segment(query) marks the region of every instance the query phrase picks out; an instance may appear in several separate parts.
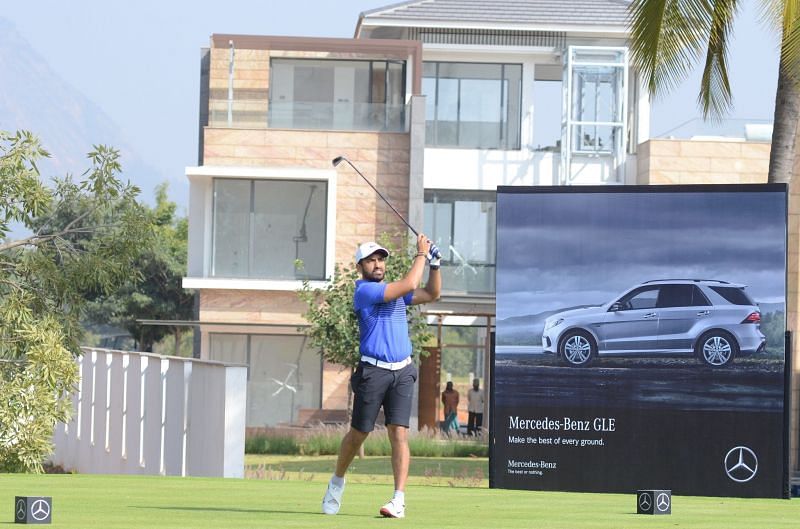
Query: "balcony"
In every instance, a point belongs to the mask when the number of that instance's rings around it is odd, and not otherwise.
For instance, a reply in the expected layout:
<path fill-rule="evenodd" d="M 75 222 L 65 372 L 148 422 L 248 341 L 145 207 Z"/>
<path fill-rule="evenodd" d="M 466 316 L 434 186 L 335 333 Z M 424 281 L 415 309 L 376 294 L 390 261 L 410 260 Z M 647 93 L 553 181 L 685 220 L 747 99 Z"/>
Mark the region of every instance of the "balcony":
<path fill-rule="evenodd" d="M 396 105 L 377 103 L 358 103 L 342 102 L 332 103 L 310 102 L 291 102 L 287 103 L 272 103 L 268 118 L 268 128 L 361 131 L 405 132 L 405 125 L 406 105 Z"/>
<path fill-rule="evenodd" d="M 275 102 L 271 104 L 266 100 L 233 100 L 229 106 L 228 101 L 211 101 L 208 126 L 219 128 L 280 129 L 346 131 L 403 132 L 407 130 L 406 123 L 407 105 L 403 104 L 332 102 Z"/>

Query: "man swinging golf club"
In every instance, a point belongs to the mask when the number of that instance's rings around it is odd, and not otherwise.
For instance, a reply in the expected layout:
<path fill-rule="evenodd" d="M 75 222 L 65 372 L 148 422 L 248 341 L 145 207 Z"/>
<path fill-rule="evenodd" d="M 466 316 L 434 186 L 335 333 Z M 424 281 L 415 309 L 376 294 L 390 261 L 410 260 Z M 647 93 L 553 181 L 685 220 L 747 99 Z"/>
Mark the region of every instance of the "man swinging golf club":
<path fill-rule="evenodd" d="M 441 286 L 440 266 L 441 256 L 437 247 L 423 234 L 418 234 L 417 251 L 410 270 L 402 279 L 387 284 L 383 282 L 388 251 L 373 241 L 358 246 L 355 256 L 357 269 L 363 278 L 356 282 L 354 300 L 360 331 L 360 363 L 351 378 L 354 400 L 351 428 L 341 441 L 335 472 L 330 481 L 321 507 L 325 514 L 337 514 L 340 508 L 345 484 L 344 476 L 356 453 L 374 427 L 379 410 L 383 406 L 387 429 L 392 449 L 392 463 L 395 490 L 394 495 L 379 511 L 385 517 L 401 518 L 405 516 L 404 492 L 410 457 L 407 439 L 414 384 L 417 378 L 417 370 L 411 359 L 412 348 L 408 333 L 406 306 L 435 301 L 439 297 Z M 424 288 L 418 288 L 423 276 L 426 259 L 430 268 L 429 280 Z"/>

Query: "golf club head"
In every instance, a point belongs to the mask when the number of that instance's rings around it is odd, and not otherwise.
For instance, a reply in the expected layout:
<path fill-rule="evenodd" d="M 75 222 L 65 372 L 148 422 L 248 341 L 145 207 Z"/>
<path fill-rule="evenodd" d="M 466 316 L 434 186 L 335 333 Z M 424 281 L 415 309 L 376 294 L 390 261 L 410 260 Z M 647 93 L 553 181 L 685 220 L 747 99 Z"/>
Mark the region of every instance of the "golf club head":
<path fill-rule="evenodd" d="M 335 168 L 336 167 L 344 160 L 344 157 L 342 156 L 338 156 L 332 160 L 332 164 Z"/>

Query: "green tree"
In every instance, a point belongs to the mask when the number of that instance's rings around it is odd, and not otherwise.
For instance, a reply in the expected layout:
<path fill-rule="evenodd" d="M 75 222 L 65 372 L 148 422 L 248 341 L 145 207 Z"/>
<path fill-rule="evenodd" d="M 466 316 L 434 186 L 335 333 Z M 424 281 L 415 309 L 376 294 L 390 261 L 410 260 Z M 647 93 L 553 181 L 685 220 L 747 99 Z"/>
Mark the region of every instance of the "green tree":
<path fill-rule="evenodd" d="M 33 134 L 21 131 L 16 133 L 0 132 L 0 471 L 40 471 L 42 462 L 52 449 L 50 441 L 56 422 L 68 420 L 71 407 L 70 396 L 77 381 L 75 358 L 79 354 L 80 322 L 86 298 L 110 293 L 125 281 L 141 248 L 149 245 L 152 235 L 150 215 L 136 202 L 137 188 L 118 179 L 120 168 L 118 151 L 98 145 L 88 154 L 92 167 L 76 182 L 69 175 L 47 186 L 41 180 L 36 162 L 48 154 Z M 29 235 L 13 240 L 8 237 L 14 222 L 30 230 Z"/>
<path fill-rule="evenodd" d="M 777 351 L 783 351 L 784 347 L 785 319 L 785 311 L 775 311 L 768 313 L 762 314 L 762 318 L 760 327 L 761 331 L 766 337 L 766 348 L 769 353 L 773 353 Z"/>
<path fill-rule="evenodd" d="M 732 106 L 731 90 L 728 73 L 728 44 L 733 31 L 734 20 L 742 0 L 634 0 L 630 8 L 631 15 L 630 24 L 632 58 L 651 94 L 656 96 L 671 89 L 684 80 L 700 58 L 706 58 L 698 97 L 698 101 L 706 118 L 718 119 L 725 115 Z M 761 0 L 763 17 L 780 38 L 780 56 L 768 181 L 786 183 L 791 181 L 796 154 L 795 149 L 798 121 L 800 117 L 800 85 L 798 77 L 800 70 L 800 0 Z"/>
<path fill-rule="evenodd" d="M 154 235 L 152 244 L 145 248 L 133 264 L 136 273 L 130 276 L 129 280 L 109 296 L 95 300 L 89 307 L 87 320 L 92 323 L 106 323 L 123 327 L 137 340 L 139 350 L 152 351 L 155 343 L 170 335 L 174 338 L 174 354 L 179 356 L 179 348 L 184 327 L 160 325 L 140 325 L 136 320 L 191 320 L 194 313 L 194 297 L 192 293 L 182 288 L 182 278 L 187 268 L 188 242 L 188 218 L 176 216 L 177 204 L 168 200 L 166 183 L 157 187 L 155 207 L 151 211 L 154 222 Z"/>
<path fill-rule="evenodd" d="M 462 376 L 466 377 L 469 373 L 475 371 L 475 365 L 476 353 L 479 346 L 477 328 L 473 327 L 446 327 L 443 332 L 443 341 L 444 345 L 441 357 L 441 369 L 443 373 L 450 373 L 456 376 Z M 453 345 L 474 345 L 474 348 L 449 347 Z"/>
<path fill-rule="evenodd" d="M 305 331 L 312 346 L 319 348 L 320 355 L 325 360 L 354 370 L 360 360 L 358 322 L 353 306 L 353 299 L 355 283 L 359 276 L 354 263 L 341 266 L 336 264 L 333 279 L 323 288 L 312 288 L 306 280 L 302 289 L 298 294 L 307 305 L 308 309 L 304 316 L 310 325 Z M 409 246 L 403 251 L 397 250 L 395 245 L 387 234 L 383 234 L 378 241 L 391 252 L 391 257 L 387 260 L 385 278 L 387 282 L 395 281 L 405 276 L 411 266 L 416 249 Z M 413 353 L 417 359 L 428 354 L 423 347 L 433 336 L 418 306 L 407 307 L 409 326 L 409 332 Z M 401 239 L 402 235 L 394 238 Z"/>

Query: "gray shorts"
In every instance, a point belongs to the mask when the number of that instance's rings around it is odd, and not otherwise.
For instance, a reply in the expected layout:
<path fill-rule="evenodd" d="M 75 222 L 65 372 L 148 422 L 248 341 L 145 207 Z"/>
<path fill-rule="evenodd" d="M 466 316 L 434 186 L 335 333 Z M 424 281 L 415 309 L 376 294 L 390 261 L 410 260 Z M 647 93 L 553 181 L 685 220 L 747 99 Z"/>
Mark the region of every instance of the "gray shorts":
<path fill-rule="evenodd" d="M 412 362 L 401 369 L 393 371 L 361 362 L 356 369 L 351 378 L 351 386 L 354 393 L 354 404 L 351 425 L 354 429 L 364 432 L 372 432 L 381 406 L 383 406 L 386 425 L 409 426 L 413 394 L 413 388 L 418 376 L 417 370 Z"/>

